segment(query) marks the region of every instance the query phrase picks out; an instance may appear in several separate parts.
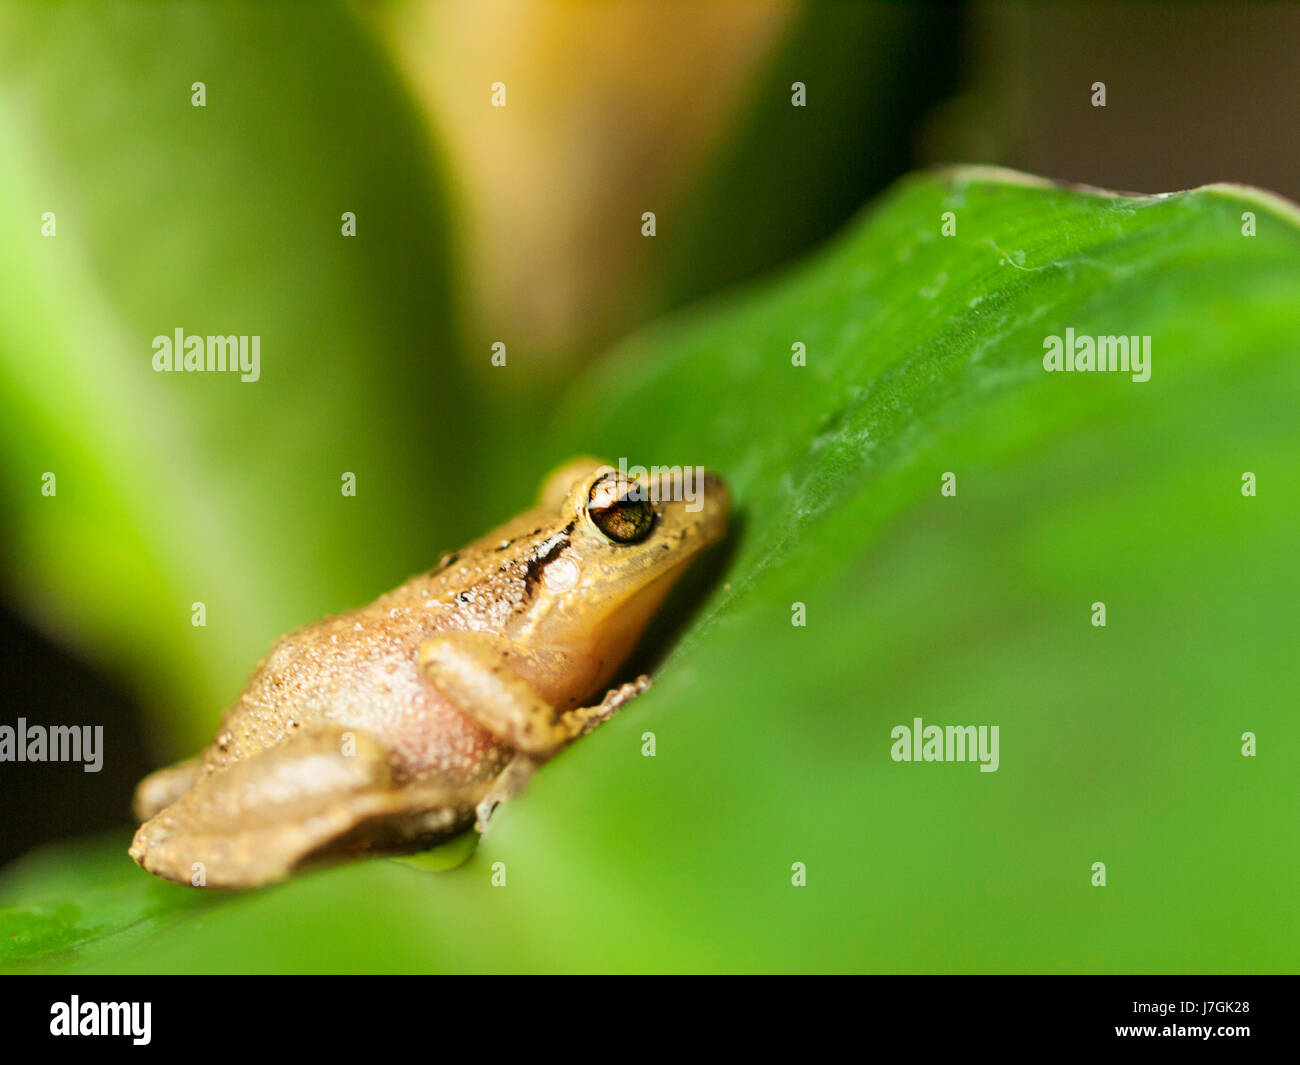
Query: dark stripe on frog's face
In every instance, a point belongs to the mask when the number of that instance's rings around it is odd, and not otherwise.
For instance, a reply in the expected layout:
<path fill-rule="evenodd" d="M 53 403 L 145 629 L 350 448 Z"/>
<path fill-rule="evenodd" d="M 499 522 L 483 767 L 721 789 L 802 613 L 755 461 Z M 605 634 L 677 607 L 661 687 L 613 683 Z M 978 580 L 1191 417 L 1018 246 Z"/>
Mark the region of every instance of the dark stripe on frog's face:
<path fill-rule="evenodd" d="M 526 569 L 524 578 L 526 595 L 532 597 L 536 584 L 542 577 L 546 566 L 563 552 L 571 544 L 571 535 L 575 526 L 575 522 L 570 522 L 567 526 L 551 537 L 539 544 L 529 557 L 525 559 Z"/>

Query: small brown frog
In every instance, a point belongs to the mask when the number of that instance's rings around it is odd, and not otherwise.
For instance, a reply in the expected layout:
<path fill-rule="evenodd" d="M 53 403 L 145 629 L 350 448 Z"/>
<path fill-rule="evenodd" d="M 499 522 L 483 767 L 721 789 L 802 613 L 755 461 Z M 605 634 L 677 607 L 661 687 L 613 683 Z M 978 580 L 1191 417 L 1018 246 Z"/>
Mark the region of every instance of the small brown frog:
<path fill-rule="evenodd" d="M 595 706 L 583 702 L 609 684 L 677 578 L 698 553 L 724 536 L 729 500 L 722 479 L 705 472 L 698 493 L 680 492 L 680 477 L 630 479 L 592 458 L 568 462 L 545 481 L 538 505 L 366 607 L 319 622 L 281 638 L 261 663 L 203 754 L 144 778 L 137 790 L 134 807 L 142 821 L 129 852 L 145 870 L 195 886 L 247 888 L 281 879 L 306 862 L 361 853 L 420 849 L 475 825 L 481 832 L 497 805 L 519 790 L 539 764 L 610 716 L 649 684 L 644 676 L 613 689 Z"/>

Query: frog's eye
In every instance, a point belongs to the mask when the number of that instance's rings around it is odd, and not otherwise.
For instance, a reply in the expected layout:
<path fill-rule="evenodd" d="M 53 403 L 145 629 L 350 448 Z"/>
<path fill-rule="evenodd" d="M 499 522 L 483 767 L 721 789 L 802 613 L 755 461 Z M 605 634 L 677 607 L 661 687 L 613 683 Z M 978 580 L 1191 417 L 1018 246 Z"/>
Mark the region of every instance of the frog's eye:
<path fill-rule="evenodd" d="M 618 543 L 634 543 L 645 538 L 653 523 L 653 508 L 648 500 L 637 496 L 636 487 L 613 476 L 605 476 L 594 483 L 588 496 L 587 511 L 596 527 L 609 539 Z"/>

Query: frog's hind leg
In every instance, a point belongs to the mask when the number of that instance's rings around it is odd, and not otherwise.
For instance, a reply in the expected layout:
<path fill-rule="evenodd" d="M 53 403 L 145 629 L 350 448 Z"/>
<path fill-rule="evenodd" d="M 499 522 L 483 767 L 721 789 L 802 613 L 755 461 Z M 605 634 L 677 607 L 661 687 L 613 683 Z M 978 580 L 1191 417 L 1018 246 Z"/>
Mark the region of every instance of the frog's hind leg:
<path fill-rule="evenodd" d="M 173 802 L 190 789 L 198 779 L 202 770 L 202 759 L 200 755 L 156 771 L 144 778 L 136 788 L 133 801 L 133 810 L 137 819 L 143 821 L 148 819 Z"/>
<path fill-rule="evenodd" d="M 365 850 L 407 849 L 445 838 L 466 827 L 488 785 L 469 788 L 445 786 L 437 781 L 397 781 L 387 752 L 368 733 L 325 727 L 305 730 L 266 751 L 199 778 L 189 790 L 138 828 L 129 853 L 144 869 L 168 879 L 197 886 L 247 888 L 282 879 L 306 861 Z"/>

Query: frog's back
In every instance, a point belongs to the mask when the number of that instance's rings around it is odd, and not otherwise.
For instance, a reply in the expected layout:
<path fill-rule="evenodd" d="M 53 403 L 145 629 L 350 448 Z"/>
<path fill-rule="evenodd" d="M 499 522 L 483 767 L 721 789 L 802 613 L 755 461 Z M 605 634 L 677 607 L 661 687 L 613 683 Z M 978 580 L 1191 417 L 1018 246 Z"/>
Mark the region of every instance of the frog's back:
<path fill-rule="evenodd" d="M 466 783 L 492 776 L 504 764 L 509 752 L 425 682 L 416 663 L 421 644 L 439 632 L 465 628 L 501 632 L 527 604 L 528 564 L 515 545 L 536 531 L 534 515 L 525 514 L 362 608 L 326 618 L 282 637 L 258 666 L 236 703 L 227 712 L 215 739 L 202 755 L 205 770 L 217 770 L 274 746 L 294 732 L 321 723 L 361 729 L 383 739 L 398 764 L 413 774 L 439 772 Z"/>
<path fill-rule="evenodd" d="M 363 730 L 384 740 L 398 764 L 414 775 L 439 770 L 467 782 L 495 773 L 503 762 L 494 739 L 451 705 L 420 677 L 416 662 L 420 644 L 438 631 L 461 626 L 453 612 L 430 605 L 419 584 L 428 578 L 418 578 L 369 606 L 320 621 L 282 637 L 258 666 L 203 757 L 205 768 L 214 770 L 273 747 L 295 731 L 326 723 Z"/>

